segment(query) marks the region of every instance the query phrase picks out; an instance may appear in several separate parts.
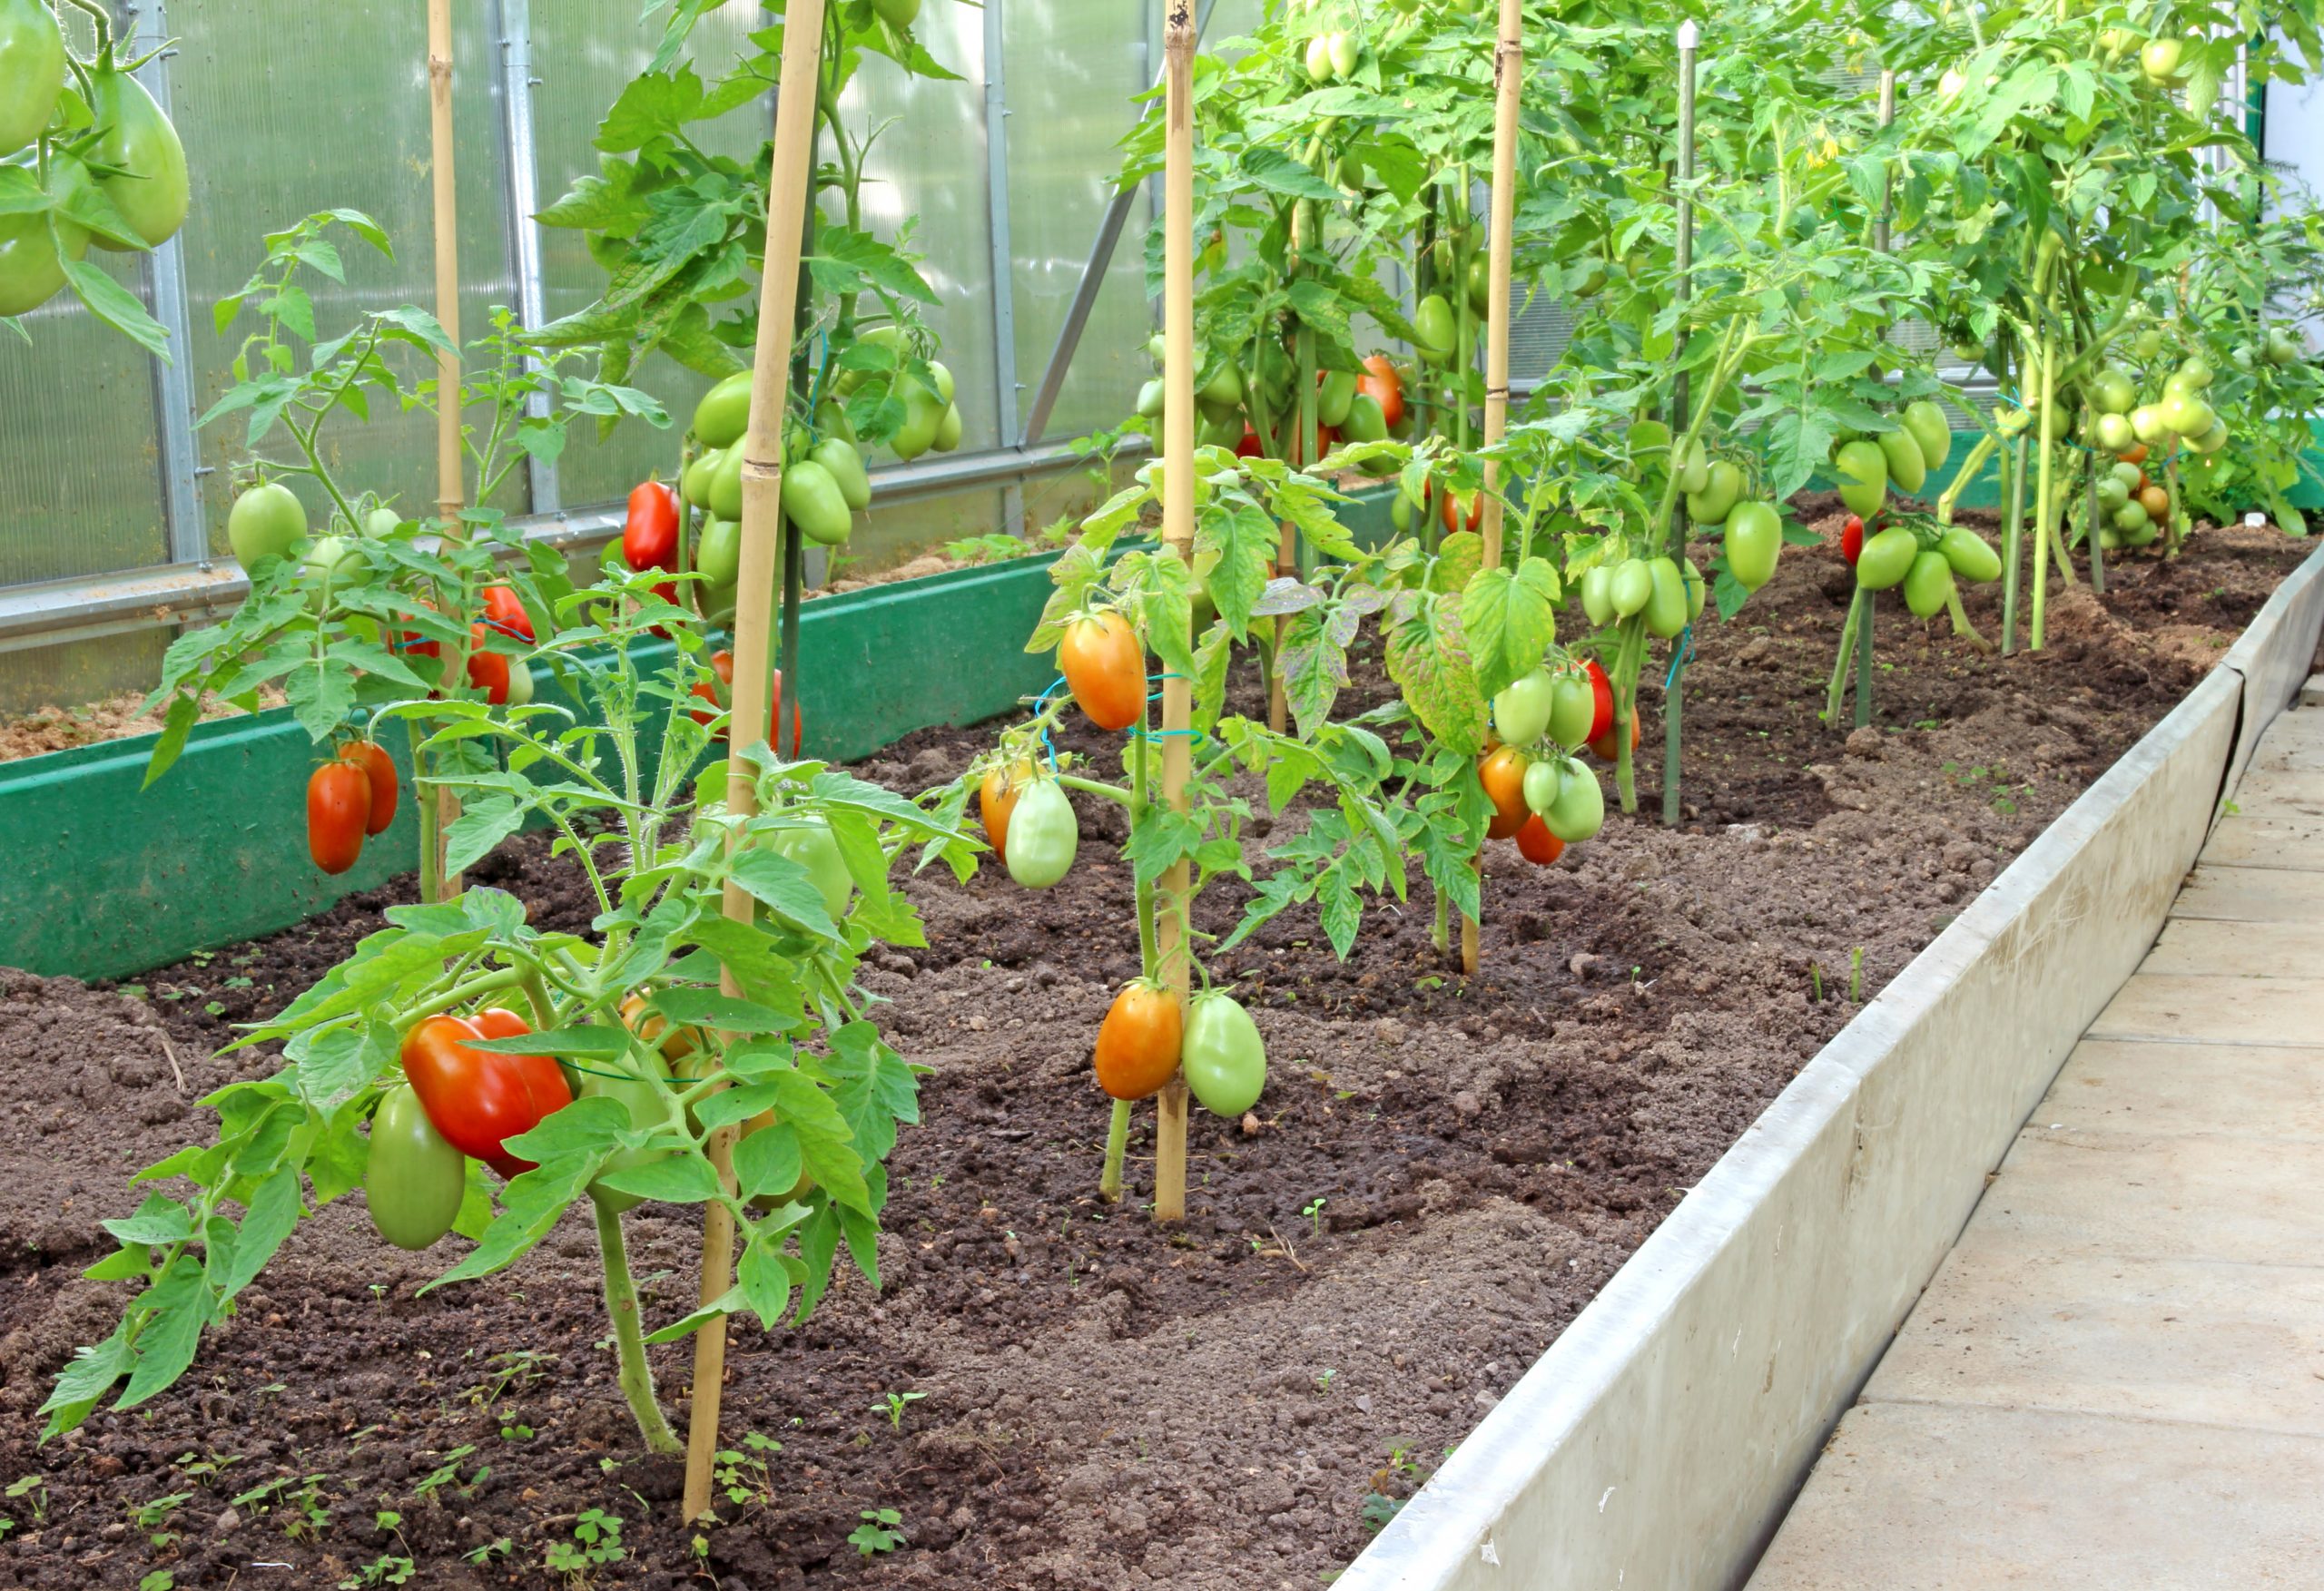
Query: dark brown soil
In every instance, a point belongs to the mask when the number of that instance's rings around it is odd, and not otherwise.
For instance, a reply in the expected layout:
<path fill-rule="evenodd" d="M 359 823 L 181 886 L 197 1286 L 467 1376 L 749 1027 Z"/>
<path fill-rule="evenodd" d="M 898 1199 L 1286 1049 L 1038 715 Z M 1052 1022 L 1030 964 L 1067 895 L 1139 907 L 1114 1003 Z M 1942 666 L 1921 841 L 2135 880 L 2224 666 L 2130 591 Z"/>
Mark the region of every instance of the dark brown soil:
<path fill-rule="evenodd" d="M 40 1449 L 34 1410 L 70 1350 L 112 1328 L 119 1290 L 76 1274 L 108 1246 L 96 1223 L 135 1204 L 128 1174 L 207 1129 L 200 1095 L 266 1057 L 210 1058 L 231 1024 L 281 1007 L 372 928 L 393 890 L 355 898 L 300 928 L 105 988 L 0 972 L 0 1038 L 17 1059 L 0 1128 L 0 1461 L 4 1582 L 32 1587 L 132 1586 L 161 1569 L 180 1587 L 386 1584 L 409 1557 L 424 1586 L 828 1586 L 1308 1590 L 1362 1549 L 1375 1515 L 1442 1459 L 1817 1048 L 1871 995 L 2195 681 L 2304 550 L 2280 536 L 2208 532 L 2183 560 L 2122 565 L 2107 600 L 2055 599 L 2049 651 L 2000 660 L 1898 616 L 1881 623 L 1878 729 L 1841 740 L 1816 721 L 1848 587 L 1831 554 L 1796 554 L 1736 625 L 1712 628 L 1689 674 L 1684 828 L 1621 820 L 1546 871 L 1497 845 L 1488 858 L 1482 973 L 1465 982 L 1432 948 L 1426 903 L 1371 917 L 1352 958 L 1334 963 L 1311 917 L 1288 915 L 1221 963 L 1261 1018 L 1275 1070 L 1256 1123 L 1196 1120 L 1188 1223 L 1170 1234 L 1093 1198 L 1107 1112 L 1085 1069 L 1109 986 L 1136 969 L 1118 815 L 1085 806 L 1081 863 L 1060 889 L 1029 895 L 996 875 L 914 881 L 932 945 L 868 972 L 899 1048 L 937 1068 L 895 1156 L 879 1296 L 853 1279 L 803 1329 L 733 1336 L 724 1440 L 765 1463 L 701 1539 L 677 1521 L 675 1467 L 641 1458 L 612 1380 L 590 1231 L 576 1217 L 504 1277 L 415 1300 L 447 1261 L 382 1246 L 352 1196 L 306 1223 L 168 1395 Z M 632 1254 L 658 1319 L 692 1301 L 696 1228 L 649 1206 L 632 1217 Z M 524 840 L 471 875 L 525 897 L 542 923 L 586 925 L 577 883 Z M 990 732 L 920 733 L 864 767 L 907 790 L 950 778 Z M 576 1580 L 544 1566 L 587 1509 L 620 1517 L 620 1553 Z M 866 1559 L 846 1539 L 867 1509 L 894 1509 L 905 1544 Z M 655 1350 L 665 1398 L 683 1415 L 688 1357 Z M 1140 1113 L 1132 1184 L 1150 1179 L 1150 1115 Z M 1224 928 L 1240 908 L 1224 890 L 1204 901 L 1205 926 Z"/>

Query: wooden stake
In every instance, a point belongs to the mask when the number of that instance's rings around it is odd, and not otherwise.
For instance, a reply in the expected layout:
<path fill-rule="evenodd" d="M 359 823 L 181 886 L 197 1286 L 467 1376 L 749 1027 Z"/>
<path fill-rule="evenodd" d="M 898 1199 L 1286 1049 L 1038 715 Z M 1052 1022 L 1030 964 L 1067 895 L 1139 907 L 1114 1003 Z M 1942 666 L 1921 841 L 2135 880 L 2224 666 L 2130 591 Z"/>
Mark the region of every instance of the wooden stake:
<path fill-rule="evenodd" d="M 762 741 L 770 710 L 773 593 L 780 537 L 782 447 L 794 337 L 801 239 L 809 196 L 826 0 L 790 0 L 786 15 L 749 428 L 746 432 L 727 787 L 727 810 L 738 820 L 755 814 L 755 762 L 749 753 Z M 724 1360 L 725 1321 L 721 1316 L 696 1331 L 684 1508 L 688 1522 L 711 1507 Z M 734 1218 L 725 1204 L 706 1205 L 699 1298 L 705 1306 L 726 1294 L 732 1283 Z M 714 1133 L 706 1150 L 722 1182 L 733 1191 L 732 1153 L 738 1129 L 731 1125 Z M 740 923 L 754 920 L 754 901 L 732 882 L 724 892 L 724 914 Z M 721 981 L 727 996 L 741 993 L 730 972 Z"/>
<path fill-rule="evenodd" d="M 1486 375 L 1482 444 L 1490 451 L 1505 438 L 1510 393 L 1510 324 L 1512 307 L 1512 257 L 1518 124 L 1523 69 L 1521 0 L 1499 0 L 1499 39 L 1495 54 L 1496 106 L 1493 169 L 1490 202 L 1490 288 L 1486 333 Z M 1496 568 L 1503 560 L 1503 506 L 1498 493 L 1501 471 L 1498 462 L 1489 458 L 1484 466 L 1484 498 L 1482 507 L 1482 564 Z M 1480 967 L 1479 922 L 1464 917 L 1462 925 L 1462 957 L 1464 974 L 1473 976 Z"/>
<path fill-rule="evenodd" d="M 428 0 L 428 22 L 436 309 L 437 317 L 455 351 L 460 346 L 459 285 L 454 147 L 451 0 Z M 464 480 L 460 358 L 456 351 L 439 353 L 438 363 L 438 518 L 446 539 L 461 539 Z M 459 815 L 458 799 L 448 788 L 436 791 L 432 824 L 423 823 L 423 877 L 438 879 L 438 899 L 450 899 L 461 892 L 461 878 L 445 871 L 447 834 Z M 449 663 L 452 680 L 465 679 L 472 643 L 465 641 L 455 648 Z"/>
<path fill-rule="evenodd" d="M 1193 295 L 1193 73 L 1196 42 L 1193 0 L 1170 0 L 1166 43 L 1167 114 L 1165 326 L 1166 357 L 1164 537 L 1166 547 L 1191 565 L 1194 535 L 1195 367 Z M 1158 1097 L 1154 1219 L 1165 1223 L 1184 1220 L 1188 1092 L 1182 1074 L 1167 1085 Z M 1161 975 L 1185 1007 L 1189 996 L 1191 970 L 1187 917 L 1190 869 L 1183 860 L 1163 876 L 1159 934 Z M 1191 751 L 1191 682 L 1173 677 L 1163 683 L 1163 795 L 1176 810 L 1187 811 Z"/>

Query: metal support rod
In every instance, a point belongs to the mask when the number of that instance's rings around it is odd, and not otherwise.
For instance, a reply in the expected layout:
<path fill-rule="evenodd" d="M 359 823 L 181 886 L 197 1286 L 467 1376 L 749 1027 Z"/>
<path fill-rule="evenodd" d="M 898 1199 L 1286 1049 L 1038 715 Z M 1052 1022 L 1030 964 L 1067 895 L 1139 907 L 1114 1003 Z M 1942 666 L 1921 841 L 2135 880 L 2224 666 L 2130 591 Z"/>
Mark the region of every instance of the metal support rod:
<path fill-rule="evenodd" d="M 998 435 L 1005 439 L 1018 437 L 1019 401 L 1014 298 L 1014 260 L 1010 207 L 1007 82 L 1004 27 L 1006 0 L 983 0 L 984 106 L 992 284 L 993 334 Z M 1025 534 L 1022 493 L 1012 484 L 1004 488 L 1003 526 L 1012 535 Z"/>
<path fill-rule="evenodd" d="M 535 216 L 540 207 L 534 88 L 539 81 L 533 74 L 530 0 L 493 0 L 502 57 L 502 125 L 508 207 L 506 218 L 511 258 L 516 267 L 518 317 L 527 331 L 547 325 L 542 233 Z M 532 455 L 527 460 L 531 512 L 551 514 L 562 507 L 556 461 Z M 542 390 L 527 398 L 527 413 L 534 418 L 547 418 L 550 412 L 549 394 Z"/>
<path fill-rule="evenodd" d="M 209 536 L 202 510 L 199 444 L 192 425 L 194 411 L 188 303 L 182 242 L 175 235 L 146 254 L 143 266 L 151 313 L 167 334 L 172 358 L 153 359 L 153 368 L 167 552 L 172 563 L 207 565 L 210 558 Z M 123 54 L 133 56 L 158 49 L 168 38 L 163 0 L 149 0 L 117 7 L 117 34 L 124 43 Z M 159 53 L 133 74 L 166 116 L 172 107 L 167 62 L 176 51 Z"/>
<path fill-rule="evenodd" d="M 1117 247 L 1139 192 L 1135 186 L 1117 191 L 1109 203 L 1026 421 L 1020 446 L 1029 447 L 1042 438 L 1110 266 Z M 1210 17 L 1216 0 L 1202 0 L 1194 29 L 1197 43 Z"/>
<path fill-rule="evenodd" d="M 1691 274 L 1695 226 L 1691 188 L 1696 173 L 1696 136 L 1699 27 L 1691 19 L 1682 22 L 1676 32 L 1679 60 L 1679 124 L 1677 147 L 1676 297 L 1679 347 L 1683 351 L 1691 305 Z M 1681 820 L 1681 760 L 1684 677 L 1691 628 L 1683 634 L 1670 669 L 1664 695 L 1663 818 L 1666 826 L 1675 826 Z M 1690 373 L 1682 366 L 1675 378 L 1670 431 L 1674 443 L 1690 429 Z M 1683 494 L 1674 494 L 1670 525 L 1663 529 L 1673 555 L 1684 564 L 1690 527 Z M 1669 467 L 1677 471 L 1683 464 L 1674 454 Z"/>

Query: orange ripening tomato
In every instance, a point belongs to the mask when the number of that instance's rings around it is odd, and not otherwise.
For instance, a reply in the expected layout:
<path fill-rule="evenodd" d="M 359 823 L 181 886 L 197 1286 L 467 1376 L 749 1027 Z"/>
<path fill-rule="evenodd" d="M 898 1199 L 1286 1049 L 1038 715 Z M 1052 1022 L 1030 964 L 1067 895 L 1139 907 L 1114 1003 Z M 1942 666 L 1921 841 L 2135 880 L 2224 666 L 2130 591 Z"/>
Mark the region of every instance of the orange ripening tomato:
<path fill-rule="evenodd" d="M 506 584 L 486 587 L 482 594 L 486 624 L 506 634 L 528 642 L 536 640 L 532 621 L 514 590 Z"/>
<path fill-rule="evenodd" d="M 1099 1085 L 1114 1099 L 1128 1101 L 1143 1100 L 1160 1091 L 1178 1071 L 1183 1040 L 1183 1016 L 1173 992 L 1158 983 L 1141 978 L 1124 986 L 1103 1021 L 1095 1046 L 1093 1064 Z"/>
<path fill-rule="evenodd" d="M 634 993 L 625 998 L 619 1008 L 623 1023 L 645 1043 L 659 1049 L 667 1059 L 676 1062 L 692 1056 L 703 1044 L 704 1036 L 698 1027 L 688 1026 L 673 1028 L 666 1017 L 647 1009 L 647 997 L 642 994 Z"/>
<path fill-rule="evenodd" d="M 1474 533 L 1481 528 L 1484 496 L 1482 492 L 1467 495 L 1464 501 L 1462 495 L 1448 488 L 1443 488 L 1439 505 L 1440 517 L 1447 534 L 1465 529 Z M 1465 507 L 1465 525 L 1462 523 Z"/>
<path fill-rule="evenodd" d="M 1560 859 L 1565 847 L 1564 842 L 1548 830 L 1542 819 L 1538 815 L 1531 815 L 1515 835 L 1517 849 L 1529 861 L 1542 867 L 1552 865 Z"/>
<path fill-rule="evenodd" d="M 2157 484 L 2149 483 L 2135 495 L 2135 498 L 2146 511 L 2151 520 L 2160 524 L 2167 524 L 2171 509 L 2170 495 L 2166 487 Z"/>
<path fill-rule="evenodd" d="M 397 769 L 389 754 L 378 743 L 363 740 L 340 745 L 338 751 L 340 760 L 359 765 L 367 775 L 369 790 L 369 803 L 366 835 L 377 836 L 391 825 L 398 808 L 399 790 Z"/>
<path fill-rule="evenodd" d="M 1590 751 L 1600 760 L 1610 763 L 1618 761 L 1618 746 L 1615 729 L 1610 724 L 1603 733 L 1590 741 Z M 1631 717 L 1630 738 L 1631 750 L 1635 751 L 1640 742 L 1641 733 L 1639 716 L 1634 708 Z"/>
<path fill-rule="evenodd" d="M 2119 454 L 2117 458 L 2122 462 L 2142 466 L 2149 457 L 2149 448 L 2147 443 L 2135 443 L 2132 447 Z"/>
<path fill-rule="evenodd" d="M 1403 423 L 1405 408 L 1403 382 L 1392 358 L 1384 354 L 1374 354 L 1363 361 L 1364 374 L 1357 382 L 1358 393 L 1370 396 L 1379 404 L 1387 425 L 1393 430 Z"/>
<path fill-rule="evenodd" d="M 533 1164 L 507 1153 L 502 1145 L 570 1103 L 572 1095 L 553 1058 L 543 1056 L 497 1055 L 469 1048 L 472 1039 L 519 1037 L 532 1029 L 512 1012 L 493 1008 L 470 1020 L 441 1014 L 423 1019 L 406 1035 L 399 1050 L 405 1074 L 438 1133 L 464 1154 L 485 1161 L 507 1178 L 533 1169 Z"/>
<path fill-rule="evenodd" d="M 336 760 L 317 769 L 310 778 L 307 791 L 307 813 L 310 859 L 325 874 L 336 876 L 350 870 L 359 858 L 370 812 L 370 780 L 365 768 L 353 761 Z"/>
<path fill-rule="evenodd" d="M 996 765 L 987 771 L 979 787 L 980 819 L 997 859 L 1006 863 L 1006 836 L 1009 819 L 1026 785 L 1031 781 L 1033 771 L 1029 763 L 1021 762 L 1007 767 Z"/>
<path fill-rule="evenodd" d="M 1076 702 L 1099 729 L 1121 731 L 1145 716 L 1147 698 L 1144 651 L 1129 621 L 1118 612 L 1109 610 L 1088 614 L 1069 623 L 1059 649 L 1060 670 Z"/>
<path fill-rule="evenodd" d="M 1490 839 L 1507 839 L 1518 834 L 1530 812 L 1523 796 L 1523 781 L 1527 764 L 1521 753 L 1505 745 L 1483 755 L 1478 771 L 1486 793 L 1494 805 L 1496 814 L 1489 825 L 1487 834 Z"/>

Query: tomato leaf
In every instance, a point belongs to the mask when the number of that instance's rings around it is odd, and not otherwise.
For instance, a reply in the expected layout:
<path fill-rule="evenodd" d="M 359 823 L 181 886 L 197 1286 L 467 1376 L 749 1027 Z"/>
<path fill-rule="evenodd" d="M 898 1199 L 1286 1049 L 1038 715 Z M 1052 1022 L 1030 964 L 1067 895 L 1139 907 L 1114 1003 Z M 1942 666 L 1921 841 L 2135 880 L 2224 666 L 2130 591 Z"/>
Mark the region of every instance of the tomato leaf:
<path fill-rule="evenodd" d="M 1451 750 L 1472 755 L 1482 748 L 1489 712 L 1469 659 L 1467 640 L 1461 627 L 1458 597 L 1403 592 L 1390 605 L 1391 623 L 1385 655 L 1387 672 L 1429 732 Z"/>
<path fill-rule="evenodd" d="M 858 1150 L 870 1160 L 884 1161 L 894 1146 L 899 1125 L 919 1124 L 918 1081 L 908 1064 L 881 1040 L 875 1025 L 861 1021 L 845 1024 L 830 1034 L 832 1054 L 820 1064 L 832 1080 L 832 1099 L 852 1131 Z"/>
<path fill-rule="evenodd" d="M 1513 572 L 1499 567 L 1482 569 L 1469 580 L 1461 605 L 1462 628 L 1468 638 L 1480 693 L 1489 699 L 1539 666 L 1556 638 L 1555 604 L 1559 593 L 1558 579 L 1545 559 L 1530 556 Z"/>
<path fill-rule="evenodd" d="M 617 1192 L 667 1203 L 702 1203 L 720 1197 L 723 1191 L 708 1163 L 695 1153 L 675 1154 L 637 1165 L 603 1173 L 596 1183 Z"/>
<path fill-rule="evenodd" d="M 1209 589 L 1218 613 L 1237 640 L 1247 636 L 1255 605 L 1267 588 L 1279 546 L 1279 534 L 1275 524 L 1256 503 L 1239 496 L 1214 501 L 1200 516 L 1196 528 L 1196 547 L 1205 552 L 1216 550 L 1220 556 L 1208 575 Z"/>
<path fill-rule="evenodd" d="M 737 854 L 732 867 L 733 880 L 752 897 L 806 931 L 829 940 L 841 937 L 829 916 L 821 892 L 804 866 L 770 850 L 756 848 Z"/>
<path fill-rule="evenodd" d="M 68 280 L 90 312 L 166 363 L 171 363 L 168 332 L 147 312 L 141 301 L 98 267 L 84 260 L 65 260 L 64 267 Z"/>
<path fill-rule="evenodd" d="M 786 1193 L 797 1185 L 804 1171 L 803 1152 L 795 1133 L 783 1122 L 778 1121 L 742 1139 L 735 1146 L 733 1161 L 739 1193 L 747 1200 Z"/>
<path fill-rule="evenodd" d="M 529 808 L 508 796 L 492 795 L 472 800 L 445 832 L 446 870 L 452 873 L 465 871 L 523 827 Z"/>

